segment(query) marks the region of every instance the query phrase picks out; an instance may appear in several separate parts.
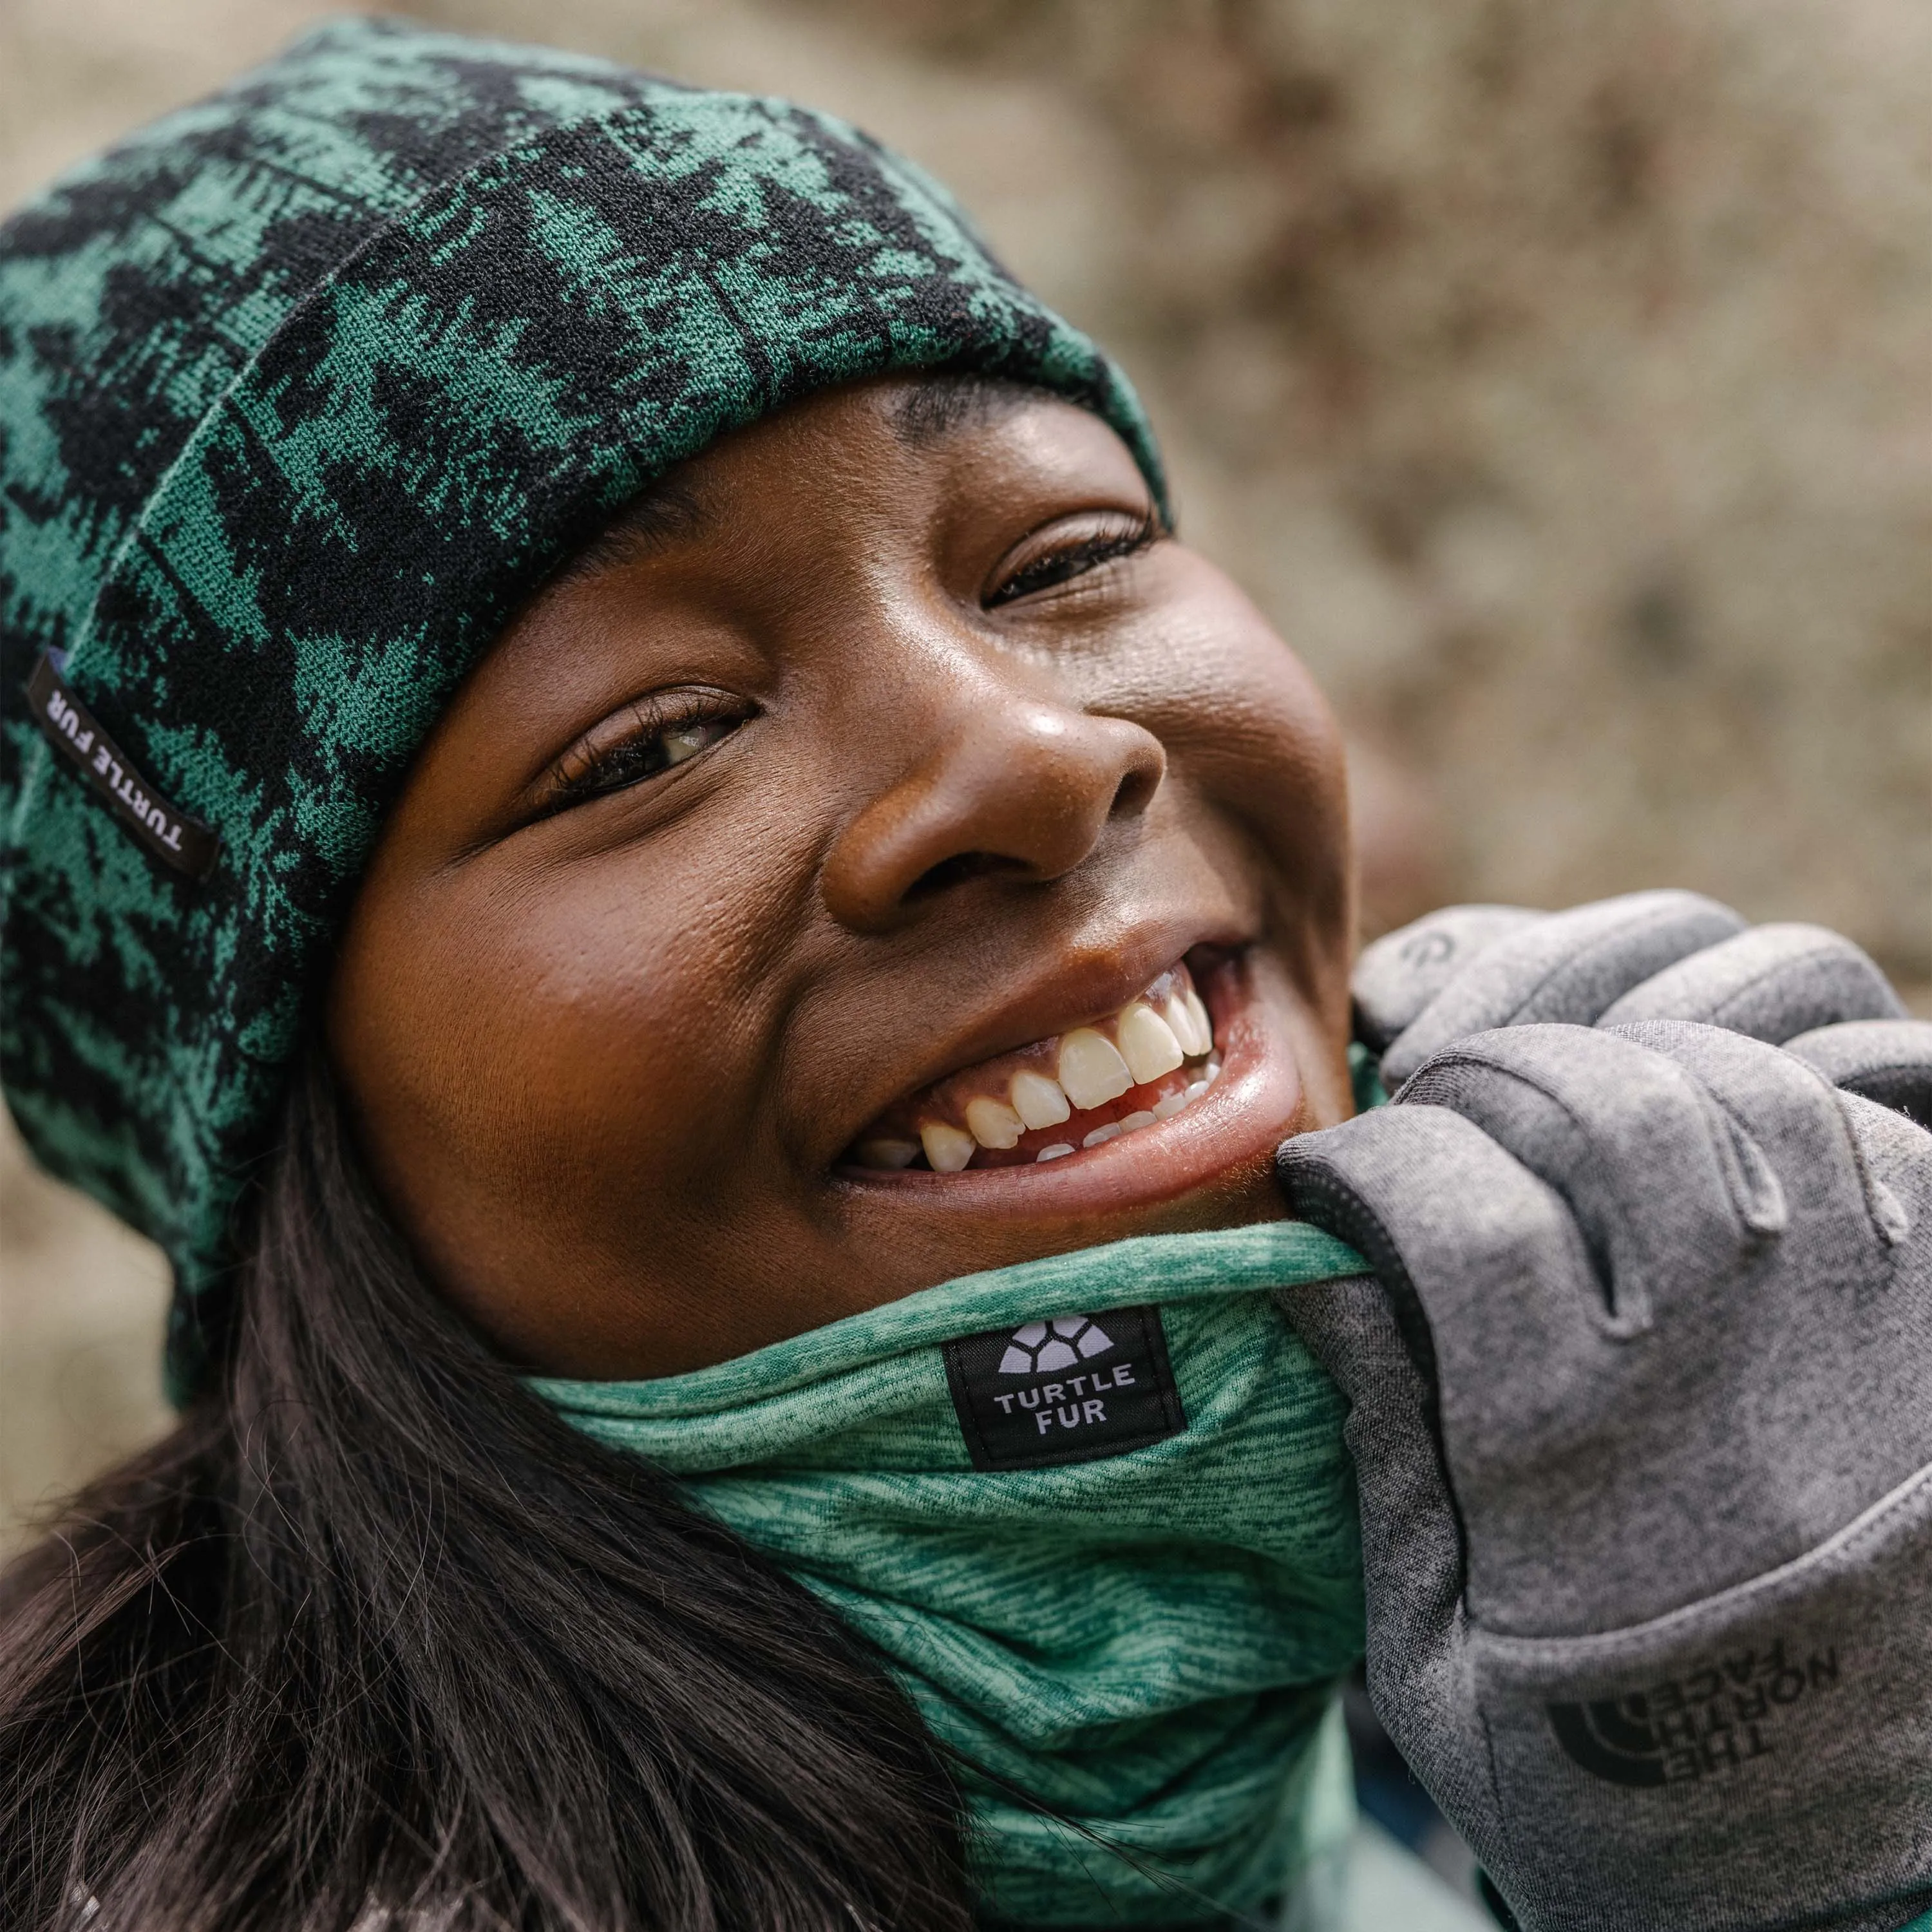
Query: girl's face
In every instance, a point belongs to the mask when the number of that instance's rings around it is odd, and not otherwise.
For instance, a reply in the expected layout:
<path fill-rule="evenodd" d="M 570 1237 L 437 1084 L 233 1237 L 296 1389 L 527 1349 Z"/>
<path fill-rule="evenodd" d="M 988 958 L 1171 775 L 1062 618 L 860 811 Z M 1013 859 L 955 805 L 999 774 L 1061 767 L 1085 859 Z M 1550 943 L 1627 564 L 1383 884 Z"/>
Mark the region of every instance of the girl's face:
<path fill-rule="evenodd" d="M 1341 748 L 1328 710 L 1288 649 L 1220 571 L 1157 530 L 1144 484 L 1114 433 L 1087 412 L 1018 388 L 893 378 L 826 393 L 722 441 L 667 478 L 529 606 L 470 677 L 422 754 L 362 884 L 331 992 L 329 1040 L 378 1178 L 430 1274 L 506 1352 L 547 1372 L 593 1378 L 656 1376 L 724 1359 L 962 1274 L 1126 1236 L 1275 1216 L 1270 1154 L 1286 1134 L 1344 1118 L 1350 900 Z"/>

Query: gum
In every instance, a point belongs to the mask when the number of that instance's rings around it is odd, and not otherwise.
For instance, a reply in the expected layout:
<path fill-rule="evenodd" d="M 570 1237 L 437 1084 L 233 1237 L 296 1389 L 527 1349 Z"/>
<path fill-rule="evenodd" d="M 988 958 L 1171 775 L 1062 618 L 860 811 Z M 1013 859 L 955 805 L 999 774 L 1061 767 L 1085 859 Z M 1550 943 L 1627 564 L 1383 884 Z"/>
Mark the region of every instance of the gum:
<path fill-rule="evenodd" d="M 1027 1131 L 1010 1150 L 980 1148 L 970 1164 L 974 1169 L 1034 1163 L 1040 1152 L 1048 1146 L 1071 1143 L 1076 1150 L 1081 1150 L 1086 1136 L 1100 1127 L 1124 1120 L 1136 1112 L 1150 1112 L 1159 1103 L 1203 1076 L 1200 1062 L 1189 1062 L 1158 1080 L 1131 1088 L 1113 1101 L 1088 1110 L 1076 1110 L 1066 1121 L 1052 1126 Z"/>

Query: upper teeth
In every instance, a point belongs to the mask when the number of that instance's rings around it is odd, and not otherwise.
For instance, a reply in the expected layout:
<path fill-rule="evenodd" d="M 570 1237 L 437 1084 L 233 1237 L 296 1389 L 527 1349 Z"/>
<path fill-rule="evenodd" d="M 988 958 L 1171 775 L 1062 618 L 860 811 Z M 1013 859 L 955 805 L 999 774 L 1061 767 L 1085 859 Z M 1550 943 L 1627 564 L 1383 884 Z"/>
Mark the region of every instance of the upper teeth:
<path fill-rule="evenodd" d="M 1011 1152 L 1024 1135 L 1066 1123 L 1075 1112 L 1103 1107 L 1133 1088 L 1166 1082 L 1176 1070 L 1213 1053 L 1213 1033 L 1206 1010 L 1182 971 L 1123 1007 L 1112 1023 L 1112 1040 L 1096 1026 L 1078 1027 L 1060 1038 L 1053 1078 L 1036 1062 L 1011 1073 L 1004 1100 L 996 1090 L 971 1093 L 968 1075 L 963 1128 L 952 1119 L 882 1119 L 855 1150 L 862 1166 L 903 1169 L 923 1153 L 928 1166 L 938 1173 L 956 1173 L 971 1165 L 979 1148 Z M 1096 1122 L 1035 1154 L 1037 1161 L 1057 1158 L 1074 1150 L 1074 1141 L 1090 1148 L 1172 1115 L 1204 1090 L 1220 1067 L 1210 1059 L 1185 1088 L 1146 1101 L 1124 1120 Z M 988 1066 L 980 1078 L 998 1078 L 997 1069 Z"/>
<path fill-rule="evenodd" d="M 856 1151 L 861 1163 L 867 1166 L 890 1169 L 904 1169 L 918 1157 L 922 1148 L 920 1144 L 896 1137 L 877 1138 L 860 1142 Z"/>
<path fill-rule="evenodd" d="M 1204 1006 L 1197 993 L 1190 987 L 1178 992 L 1169 1001 L 1166 1010 L 1166 1021 L 1177 1039 L 1184 1055 L 1190 1058 L 1207 1052 L 1213 1045 L 1211 1027 Z"/>
<path fill-rule="evenodd" d="M 1004 1149 L 1016 1146 L 1026 1124 L 1013 1108 L 990 1096 L 981 1096 L 970 1101 L 965 1109 L 966 1121 L 974 1139 L 982 1146 Z M 1058 1118 L 1066 1118 L 1064 1109 Z"/>
<path fill-rule="evenodd" d="M 1034 1130 L 1058 1124 L 1068 1118 L 1071 1110 L 1066 1095 L 1058 1083 L 1036 1072 L 1023 1070 L 1015 1076 L 1009 1088 L 1012 1106 L 1028 1129 Z"/>
<path fill-rule="evenodd" d="M 1137 1084 L 1152 1081 L 1180 1066 L 1186 1054 L 1174 1028 L 1148 1006 L 1138 1001 L 1131 1004 L 1121 1014 L 1118 1028 L 1118 1047 Z"/>
<path fill-rule="evenodd" d="M 1084 1109 L 1098 1106 L 1122 1094 L 1136 1083 L 1125 1058 L 1104 1036 L 1091 1028 L 1078 1028 L 1063 1036 L 1058 1066 L 1059 1083 L 1075 1106 Z"/>
<path fill-rule="evenodd" d="M 935 1172 L 950 1173 L 963 1170 L 971 1160 L 976 1143 L 973 1136 L 944 1122 L 922 1123 L 919 1132 L 928 1163 Z"/>

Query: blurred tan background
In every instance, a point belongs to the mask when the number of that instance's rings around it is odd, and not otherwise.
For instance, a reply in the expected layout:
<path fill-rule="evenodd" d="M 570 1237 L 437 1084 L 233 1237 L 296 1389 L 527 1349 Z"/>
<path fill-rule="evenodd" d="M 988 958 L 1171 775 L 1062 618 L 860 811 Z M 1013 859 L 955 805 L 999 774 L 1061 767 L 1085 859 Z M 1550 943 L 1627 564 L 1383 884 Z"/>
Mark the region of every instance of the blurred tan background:
<path fill-rule="evenodd" d="M 1352 730 L 1372 928 L 1456 897 L 1554 905 L 1644 884 L 1695 886 L 1758 916 L 1816 918 L 1859 938 L 1922 1004 L 1932 980 L 1932 13 L 1913 0 L 422 0 L 410 10 L 449 26 L 576 46 L 700 82 L 789 93 L 856 120 L 950 180 L 1018 272 L 1118 352 L 1147 395 L 1173 462 L 1184 533 L 1231 568 L 1313 664 Z M 50 1496 L 164 1425 L 155 1372 L 166 1270 L 152 1251 L 28 1168 L 10 1138 L 0 1150 L 0 1543 Z M 0 208 L 131 125 L 220 82 L 332 8 L 299 0 L 0 0 Z"/>

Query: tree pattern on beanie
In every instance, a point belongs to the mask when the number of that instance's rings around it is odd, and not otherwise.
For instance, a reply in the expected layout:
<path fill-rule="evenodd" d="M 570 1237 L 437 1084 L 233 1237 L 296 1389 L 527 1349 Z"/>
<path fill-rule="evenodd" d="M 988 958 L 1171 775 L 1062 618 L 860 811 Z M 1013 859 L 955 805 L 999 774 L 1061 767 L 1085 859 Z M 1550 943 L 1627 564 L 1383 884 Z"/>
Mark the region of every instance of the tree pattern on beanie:
<path fill-rule="evenodd" d="M 574 56 L 354 20 L 324 27 L 268 65 L 76 170 L 0 229 L 0 836 L 6 1004 L 0 1058 L 8 1103 L 38 1158 L 160 1243 L 176 1266 L 176 1386 L 190 1387 L 219 1322 L 235 1220 L 366 855 L 412 756 L 477 653 L 544 573 L 631 494 L 720 434 L 824 386 L 892 368 L 968 369 L 1047 386 L 1112 422 L 1160 489 L 1151 437 L 1126 381 L 1093 345 L 1014 284 L 934 182 L 842 122 L 780 101 L 698 90 Z M 40 737 L 21 696 L 41 652 L 64 652 L 67 682 L 154 790 L 220 834 L 221 860 L 200 884 L 161 868 Z"/>

